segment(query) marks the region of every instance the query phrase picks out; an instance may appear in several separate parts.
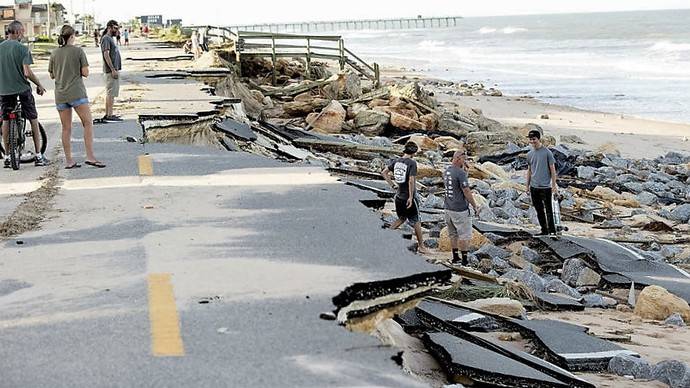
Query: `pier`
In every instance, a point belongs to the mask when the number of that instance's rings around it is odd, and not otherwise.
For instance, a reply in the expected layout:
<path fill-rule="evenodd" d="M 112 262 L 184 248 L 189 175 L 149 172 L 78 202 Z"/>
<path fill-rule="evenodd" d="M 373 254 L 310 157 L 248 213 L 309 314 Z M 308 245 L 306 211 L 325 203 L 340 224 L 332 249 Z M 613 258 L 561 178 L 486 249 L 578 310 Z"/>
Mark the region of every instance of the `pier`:
<path fill-rule="evenodd" d="M 458 16 L 446 17 L 423 17 L 419 16 L 414 18 L 378 19 L 349 20 L 337 21 L 324 21 L 289 23 L 272 23 L 248 25 L 238 25 L 228 26 L 234 31 L 249 31 L 283 33 L 305 33 L 331 31 L 366 30 L 420 29 L 456 27 L 462 18 Z"/>

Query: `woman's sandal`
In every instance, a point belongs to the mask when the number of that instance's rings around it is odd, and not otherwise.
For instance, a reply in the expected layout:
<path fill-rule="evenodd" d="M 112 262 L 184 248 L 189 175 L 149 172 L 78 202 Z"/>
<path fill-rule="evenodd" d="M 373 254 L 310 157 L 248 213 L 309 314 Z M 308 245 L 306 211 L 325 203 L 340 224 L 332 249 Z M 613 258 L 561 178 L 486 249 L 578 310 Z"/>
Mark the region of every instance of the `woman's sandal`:
<path fill-rule="evenodd" d="M 99 168 L 105 168 L 106 166 L 106 165 L 99 161 L 92 162 L 90 161 L 85 161 L 84 163 L 87 165 Z"/>
<path fill-rule="evenodd" d="M 76 163 L 70 164 L 72 165 L 65 166 L 65 169 L 71 169 L 80 168 L 81 166 L 81 165 L 75 162 Z"/>

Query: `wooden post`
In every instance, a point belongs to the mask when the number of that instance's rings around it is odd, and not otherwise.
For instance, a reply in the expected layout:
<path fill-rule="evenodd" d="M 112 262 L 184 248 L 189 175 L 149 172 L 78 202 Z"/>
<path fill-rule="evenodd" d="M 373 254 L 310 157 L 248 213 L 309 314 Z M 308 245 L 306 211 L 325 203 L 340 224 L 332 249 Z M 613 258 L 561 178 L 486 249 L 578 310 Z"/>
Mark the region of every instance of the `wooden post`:
<path fill-rule="evenodd" d="M 340 63 L 340 70 L 343 71 L 345 67 L 345 61 L 344 44 L 344 40 L 340 38 L 339 43 Z"/>
<path fill-rule="evenodd" d="M 273 35 L 272 40 L 272 62 L 273 66 L 272 71 L 272 85 L 276 86 L 277 81 L 276 72 L 276 51 L 275 42 L 275 38 Z"/>
<path fill-rule="evenodd" d="M 375 85 L 377 87 L 379 87 L 380 83 L 380 71 L 378 63 L 374 63 L 373 66 L 374 64 L 375 80 L 376 78 Z"/>
<path fill-rule="evenodd" d="M 307 38 L 307 45 L 306 64 L 306 71 L 307 79 L 311 79 L 311 67 L 310 62 L 311 64 L 311 51 L 310 38 Z"/>

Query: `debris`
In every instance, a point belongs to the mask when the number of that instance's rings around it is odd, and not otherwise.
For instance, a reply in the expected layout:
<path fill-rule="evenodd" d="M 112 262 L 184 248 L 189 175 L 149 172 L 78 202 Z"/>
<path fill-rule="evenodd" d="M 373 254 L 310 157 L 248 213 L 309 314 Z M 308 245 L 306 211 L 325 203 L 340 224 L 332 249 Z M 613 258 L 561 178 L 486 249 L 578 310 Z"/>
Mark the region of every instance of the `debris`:
<path fill-rule="evenodd" d="M 667 385 L 672 388 L 685 388 L 690 387 L 690 370 L 687 364 L 676 360 L 665 360 L 667 361 L 662 361 L 655 365 L 652 371 L 652 377 L 657 380 Z"/>
<path fill-rule="evenodd" d="M 466 306 L 474 309 L 483 311 L 508 317 L 523 317 L 526 313 L 526 312 L 523 306 L 519 301 L 508 298 L 489 298 L 487 299 L 479 299 L 466 303 Z"/>
<path fill-rule="evenodd" d="M 608 368 L 610 372 L 620 376 L 631 376 L 636 379 L 645 380 L 653 379 L 652 375 L 653 367 L 646 360 L 630 355 L 616 355 L 609 361 Z"/>
<path fill-rule="evenodd" d="M 662 287 L 656 286 L 649 286 L 644 288 L 638 297 L 635 306 L 635 314 L 643 318 L 662 321 L 674 313 L 679 313 L 682 317 L 684 321 L 690 321 L 690 307 L 686 301 L 670 293 Z"/>
<path fill-rule="evenodd" d="M 665 321 L 664 319 L 664 324 L 666 325 L 680 327 L 686 327 L 686 324 L 682 316 L 678 313 L 672 313 Z"/>
<path fill-rule="evenodd" d="M 314 130 L 323 133 L 340 133 L 346 116 L 346 111 L 339 102 L 334 100 L 329 103 L 321 112 L 317 114 L 313 113 L 308 116 L 306 120 Z"/>

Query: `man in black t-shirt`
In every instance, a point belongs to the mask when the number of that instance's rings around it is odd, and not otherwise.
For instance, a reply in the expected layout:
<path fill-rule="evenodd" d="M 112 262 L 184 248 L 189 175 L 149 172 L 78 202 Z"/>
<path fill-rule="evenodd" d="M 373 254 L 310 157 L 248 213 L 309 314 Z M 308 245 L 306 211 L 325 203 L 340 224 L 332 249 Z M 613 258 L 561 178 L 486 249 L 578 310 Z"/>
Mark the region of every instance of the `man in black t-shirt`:
<path fill-rule="evenodd" d="M 397 229 L 406 221 L 414 228 L 418 243 L 418 252 L 423 253 L 429 253 L 424 245 L 420 219 L 418 201 L 416 195 L 416 186 L 417 164 L 413 157 L 418 152 L 418 146 L 413 142 L 409 142 L 405 144 L 404 155 L 394 160 L 382 171 L 382 175 L 387 182 L 393 187 L 397 187 L 397 192 L 395 198 L 395 206 L 398 219 L 391 225 L 391 229 Z"/>

